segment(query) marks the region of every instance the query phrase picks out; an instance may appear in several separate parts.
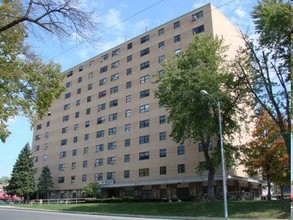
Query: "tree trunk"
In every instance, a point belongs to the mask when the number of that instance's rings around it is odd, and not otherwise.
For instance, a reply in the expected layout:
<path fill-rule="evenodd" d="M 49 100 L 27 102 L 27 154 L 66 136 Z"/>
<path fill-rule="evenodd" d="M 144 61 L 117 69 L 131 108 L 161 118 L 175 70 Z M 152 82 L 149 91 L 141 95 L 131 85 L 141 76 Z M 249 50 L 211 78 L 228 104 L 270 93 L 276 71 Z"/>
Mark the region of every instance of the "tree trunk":
<path fill-rule="evenodd" d="M 215 172 L 215 168 L 211 165 L 209 166 L 208 181 L 208 187 L 207 194 L 208 200 L 214 200 L 215 196 L 214 195 L 214 182 L 215 182 L 214 178 Z"/>
<path fill-rule="evenodd" d="M 284 186 L 282 185 L 280 185 L 280 189 L 281 197 L 282 201 L 284 198 Z"/>
<path fill-rule="evenodd" d="M 271 182 L 269 177 L 267 175 L 267 183 L 268 191 L 268 195 L 267 196 L 268 200 L 271 200 Z"/>

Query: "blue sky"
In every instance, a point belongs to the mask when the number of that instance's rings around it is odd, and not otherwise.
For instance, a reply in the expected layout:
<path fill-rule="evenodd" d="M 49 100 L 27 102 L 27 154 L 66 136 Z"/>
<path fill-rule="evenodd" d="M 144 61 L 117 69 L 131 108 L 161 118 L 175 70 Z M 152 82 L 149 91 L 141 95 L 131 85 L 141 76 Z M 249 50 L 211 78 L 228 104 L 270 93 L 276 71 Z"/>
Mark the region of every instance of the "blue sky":
<path fill-rule="evenodd" d="M 241 27 L 243 31 L 251 30 L 253 27 L 250 15 L 252 8 L 257 4 L 256 0 L 182 0 L 143 0 L 139 1 L 129 0 L 79 0 L 82 4 L 81 7 L 87 10 L 95 10 L 99 16 L 97 18 L 98 27 L 94 37 L 96 41 L 91 43 L 87 42 L 81 42 L 75 39 L 67 39 L 61 43 L 52 36 L 47 35 L 43 35 L 42 38 L 30 37 L 28 42 L 33 46 L 33 50 L 46 62 L 53 60 L 62 65 L 62 69 L 65 70 L 82 62 L 112 47 L 143 33 L 146 29 L 149 30 L 157 26 L 210 2 L 216 7 L 235 24 Z M 9 121 L 11 134 L 5 143 L 0 143 L 0 177 L 5 176 L 10 176 L 14 164 L 20 151 L 28 141 L 31 146 L 33 133 L 30 127 L 30 124 L 26 118 L 19 116 Z"/>

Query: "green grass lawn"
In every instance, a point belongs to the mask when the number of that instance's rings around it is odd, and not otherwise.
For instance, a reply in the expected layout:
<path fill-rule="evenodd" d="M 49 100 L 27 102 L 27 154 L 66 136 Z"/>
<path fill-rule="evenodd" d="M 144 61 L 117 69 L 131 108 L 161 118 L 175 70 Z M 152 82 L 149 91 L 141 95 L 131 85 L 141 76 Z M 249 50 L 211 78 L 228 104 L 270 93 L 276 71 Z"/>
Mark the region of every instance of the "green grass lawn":
<path fill-rule="evenodd" d="M 166 202 L 148 202 L 126 203 L 100 203 L 78 204 L 51 204 L 49 205 L 45 204 L 41 205 L 37 204 L 31 205 L 14 205 L 20 207 L 34 208 L 55 210 L 62 211 L 68 211 L 89 212 L 117 214 L 145 215 L 170 216 L 183 216 L 198 217 L 202 216 L 209 217 L 223 217 L 223 201 L 216 201 L 214 202 L 174 202 L 170 203 Z M 234 201 L 228 203 L 229 218 L 251 218 L 274 219 L 290 219 L 290 200 L 278 200 L 276 201 Z"/>

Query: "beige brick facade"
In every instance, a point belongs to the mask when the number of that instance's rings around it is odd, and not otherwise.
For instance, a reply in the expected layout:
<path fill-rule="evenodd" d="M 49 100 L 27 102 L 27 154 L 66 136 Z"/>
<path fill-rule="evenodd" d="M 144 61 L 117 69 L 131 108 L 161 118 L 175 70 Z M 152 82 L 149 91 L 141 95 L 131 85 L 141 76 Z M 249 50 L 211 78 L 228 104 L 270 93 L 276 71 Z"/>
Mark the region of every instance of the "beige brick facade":
<path fill-rule="evenodd" d="M 238 31 L 221 13 L 208 4 L 132 39 L 82 63 L 65 72 L 66 76 L 65 83 L 67 89 L 59 100 L 55 101 L 44 119 L 39 122 L 34 133 L 33 147 L 38 178 L 43 166 L 48 165 L 51 170 L 54 181 L 54 197 L 70 197 L 81 196 L 81 189 L 90 182 L 99 182 L 103 189 L 103 196 L 135 196 L 147 198 L 166 198 L 194 196 L 204 192 L 207 176 L 200 176 L 195 172 L 195 168 L 205 157 L 199 150 L 198 144 L 187 144 L 183 146 L 173 142 L 169 136 L 172 127 L 166 122 L 167 113 L 154 97 L 155 86 L 152 76 L 159 74 L 164 70 L 160 62 L 186 49 L 195 34 L 207 33 L 224 37 L 226 44 L 232 45 L 228 55 L 233 56 L 237 47 L 241 44 Z M 239 170 L 228 180 L 231 184 L 237 179 L 242 180 L 244 174 Z M 219 171 L 216 176 L 217 184 L 221 189 L 221 176 Z M 243 186 L 248 184 L 244 181 Z"/>

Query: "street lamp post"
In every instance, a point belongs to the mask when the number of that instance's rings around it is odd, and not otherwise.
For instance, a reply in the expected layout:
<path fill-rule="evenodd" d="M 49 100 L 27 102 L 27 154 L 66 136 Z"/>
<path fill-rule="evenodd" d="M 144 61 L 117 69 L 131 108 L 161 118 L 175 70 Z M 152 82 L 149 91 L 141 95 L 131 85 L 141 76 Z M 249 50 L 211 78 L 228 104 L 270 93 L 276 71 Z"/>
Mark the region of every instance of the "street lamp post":
<path fill-rule="evenodd" d="M 221 116 L 220 101 L 218 101 L 211 95 L 205 90 L 201 90 L 200 92 L 202 95 L 206 95 L 210 97 L 217 105 L 218 115 L 219 124 L 220 140 L 221 159 L 222 166 L 223 184 L 223 189 L 224 205 L 224 209 L 225 219 L 228 219 L 227 199 L 227 194 L 226 177 L 225 160 L 223 142 L 222 124 L 221 120 L 222 122 Z"/>

